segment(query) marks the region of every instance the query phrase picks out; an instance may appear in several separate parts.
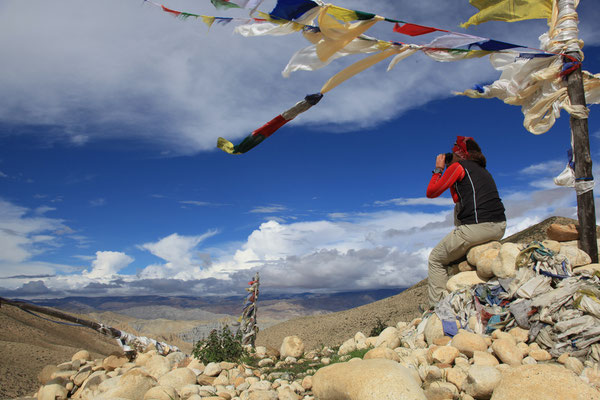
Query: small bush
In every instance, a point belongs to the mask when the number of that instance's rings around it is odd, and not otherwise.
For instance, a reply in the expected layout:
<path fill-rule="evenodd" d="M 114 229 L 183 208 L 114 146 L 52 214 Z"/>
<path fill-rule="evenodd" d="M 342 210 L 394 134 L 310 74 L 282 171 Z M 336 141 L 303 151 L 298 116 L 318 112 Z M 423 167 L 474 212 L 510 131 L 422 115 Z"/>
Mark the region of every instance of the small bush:
<path fill-rule="evenodd" d="M 227 361 L 230 362 L 239 362 L 243 357 L 247 357 L 248 355 L 243 346 L 241 340 L 241 334 L 239 331 L 234 335 L 226 324 L 219 332 L 216 328 L 210 332 L 207 338 L 203 339 L 196 343 L 192 353 L 193 356 L 204 363 Z"/>
<path fill-rule="evenodd" d="M 369 335 L 371 337 L 379 336 L 382 331 L 387 328 L 386 324 L 378 317 L 377 316 L 375 325 L 372 329 Z"/>

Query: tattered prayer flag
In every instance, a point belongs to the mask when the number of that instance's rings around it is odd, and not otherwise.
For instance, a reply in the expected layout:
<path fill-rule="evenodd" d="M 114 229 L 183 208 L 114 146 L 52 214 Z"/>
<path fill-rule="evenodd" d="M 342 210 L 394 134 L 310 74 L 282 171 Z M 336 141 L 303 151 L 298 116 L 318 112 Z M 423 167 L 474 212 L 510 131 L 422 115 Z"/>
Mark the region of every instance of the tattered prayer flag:
<path fill-rule="evenodd" d="M 295 118 L 299 114 L 306 111 L 319 102 L 324 95 L 320 93 L 307 95 L 304 100 L 297 103 L 291 108 L 287 110 L 250 134 L 238 145 L 234 145 L 229 141 L 221 137 L 218 138 L 217 145 L 218 148 L 230 154 L 241 154 L 250 150 L 259 144 L 288 122 Z"/>
<path fill-rule="evenodd" d="M 296 19 L 311 9 L 319 5 L 313 1 L 309 0 L 278 0 L 277 4 L 270 14 L 271 17 L 282 19 L 289 21 Z"/>
<path fill-rule="evenodd" d="M 208 26 L 209 29 L 211 27 L 215 20 L 215 17 L 213 16 L 202 16 L 202 18 L 203 22 Z"/>
<path fill-rule="evenodd" d="M 228 0 L 210 0 L 216 9 L 222 9 L 235 8 L 239 8 L 241 7 L 237 4 L 233 3 Z"/>
<path fill-rule="evenodd" d="M 437 31 L 441 31 L 439 29 L 430 27 L 413 24 L 407 23 L 401 26 L 397 22 L 392 30 L 398 33 L 405 34 L 411 36 L 417 36 Z"/>
<path fill-rule="evenodd" d="M 474 46 L 478 46 L 481 50 L 490 51 L 499 51 L 514 48 L 522 47 L 522 46 L 504 42 L 493 40 L 489 40 L 485 41 L 477 42 L 469 45 L 469 50 Z"/>
<path fill-rule="evenodd" d="M 161 5 L 163 11 L 170 13 L 178 17 L 179 16 L 181 15 L 181 12 L 167 8 L 166 7 Z"/>
<path fill-rule="evenodd" d="M 219 24 L 226 25 L 230 23 L 233 19 L 234 18 L 228 17 L 213 17 L 215 22 Z"/>
<path fill-rule="evenodd" d="M 550 19 L 552 12 L 553 0 L 469 0 L 470 4 L 479 9 L 481 11 L 471 17 L 467 22 L 460 25 L 461 27 L 466 28 L 472 25 L 476 25 L 493 20 L 500 21 L 512 22 L 531 19 Z"/>
<path fill-rule="evenodd" d="M 377 14 L 368 13 L 354 10 L 346 9 L 338 6 L 330 5 L 329 4 L 328 13 L 333 16 L 339 20 L 344 22 L 348 22 L 360 20 L 369 20 L 375 17 Z"/>

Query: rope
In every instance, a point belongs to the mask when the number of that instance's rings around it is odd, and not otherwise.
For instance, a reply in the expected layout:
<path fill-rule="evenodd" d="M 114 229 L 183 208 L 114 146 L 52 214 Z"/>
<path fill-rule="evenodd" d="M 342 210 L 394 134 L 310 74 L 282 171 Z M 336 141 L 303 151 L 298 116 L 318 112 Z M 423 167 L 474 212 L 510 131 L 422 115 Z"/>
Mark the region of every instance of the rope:
<path fill-rule="evenodd" d="M 87 326 L 80 324 L 71 323 L 59 321 L 51 320 L 51 319 L 40 316 L 29 310 L 21 308 L 21 310 L 25 311 L 25 312 L 35 316 L 37 317 L 53 323 L 71 326 L 82 327 L 87 327 Z"/>

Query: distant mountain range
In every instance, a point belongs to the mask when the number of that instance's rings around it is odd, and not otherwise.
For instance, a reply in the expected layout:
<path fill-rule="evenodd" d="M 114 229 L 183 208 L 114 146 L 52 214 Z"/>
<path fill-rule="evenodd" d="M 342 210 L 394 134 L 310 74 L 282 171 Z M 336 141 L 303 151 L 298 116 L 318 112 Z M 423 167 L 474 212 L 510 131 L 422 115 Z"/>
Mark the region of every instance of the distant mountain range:
<path fill-rule="evenodd" d="M 153 307 L 163 306 L 190 311 L 179 313 L 171 319 L 212 319 L 213 314 L 224 314 L 237 316 L 241 314 L 244 297 L 240 296 L 227 297 L 207 296 L 203 297 L 183 296 L 170 297 L 149 295 L 148 296 L 96 297 L 69 297 L 54 299 L 41 299 L 28 301 L 41 306 L 51 307 L 70 312 L 87 314 L 88 313 L 110 311 L 142 319 L 167 318 L 169 316 L 147 313 L 148 307 Z M 356 307 L 398 294 L 406 288 L 395 288 L 393 289 L 384 289 L 324 294 L 320 293 L 278 294 L 261 294 L 258 301 L 259 308 L 274 312 L 284 304 L 284 309 L 293 308 L 297 314 L 312 315 L 340 311 Z"/>

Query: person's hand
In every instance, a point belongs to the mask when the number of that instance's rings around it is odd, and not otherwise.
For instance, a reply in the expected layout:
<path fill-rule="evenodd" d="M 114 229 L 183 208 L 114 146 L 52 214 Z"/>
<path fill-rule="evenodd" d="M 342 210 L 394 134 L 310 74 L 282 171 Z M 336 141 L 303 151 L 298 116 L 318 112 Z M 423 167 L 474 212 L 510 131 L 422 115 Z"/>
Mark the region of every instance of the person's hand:
<path fill-rule="evenodd" d="M 445 154 L 439 154 L 436 159 L 436 168 L 438 168 L 442 170 L 444 170 L 445 166 Z"/>

